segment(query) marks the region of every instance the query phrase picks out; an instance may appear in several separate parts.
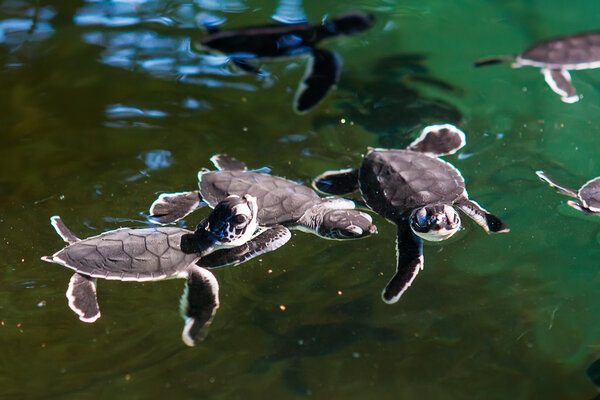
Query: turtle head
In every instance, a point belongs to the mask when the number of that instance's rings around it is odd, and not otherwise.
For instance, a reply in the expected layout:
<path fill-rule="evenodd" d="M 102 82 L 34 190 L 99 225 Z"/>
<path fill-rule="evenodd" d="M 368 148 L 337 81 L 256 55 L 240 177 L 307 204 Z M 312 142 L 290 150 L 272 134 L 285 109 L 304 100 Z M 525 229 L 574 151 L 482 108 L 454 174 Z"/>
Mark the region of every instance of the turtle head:
<path fill-rule="evenodd" d="M 316 233 L 320 236 L 326 238 L 339 240 L 360 238 L 366 236 L 377 233 L 377 227 L 373 225 L 371 216 L 363 212 L 355 210 L 338 210 L 334 209 L 328 211 L 323 215 L 322 220 L 316 229 Z"/>
<path fill-rule="evenodd" d="M 352 11 L 340 15 L 325 24 L 324 26 L 328 33 L 334 35 L 340 34 L 345 35 L 354 34 L 365 30 L 373 24 L 374 20 L 374 16 L 365 12 L 357 11 Z"/>
<path fill-rule="evenodd" d="M 433 205 L 428 205 L 415 209 L 411 214 L 409 220 L 410 226 L 413 232 L 418 236 L 426 240 L 433 241 L 439 241 L 447 239 L 456 233 L 460 227 L 460 218 L 457 211 L 451 205 L 443 204 L 437 204 Z"/>
<path fill-rule="evenodd" d="M 242 197 L 235 195 L 230 195 L 216 205 L 216 206 L 203 223 L 204 230 L 210 233 L 216 241 L 219 247 L 231 248 L 244 244 L 253 236 L 258 226 L 257 215 L 257 205 L 256 198 L 250 195 L 246 195 Z"/>

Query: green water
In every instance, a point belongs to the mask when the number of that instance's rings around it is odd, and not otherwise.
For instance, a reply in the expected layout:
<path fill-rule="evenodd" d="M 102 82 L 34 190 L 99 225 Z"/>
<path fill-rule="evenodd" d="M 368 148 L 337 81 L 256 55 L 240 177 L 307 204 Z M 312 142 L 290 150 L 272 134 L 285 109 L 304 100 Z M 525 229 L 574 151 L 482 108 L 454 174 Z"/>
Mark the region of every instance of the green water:
<path fill-rule="evenodd" d="M 56 399 L 241 398 L 437 398 L 468 399 L 591 398 L 597 392 L 584 371 L 600 354 L 599 219 L 582 216 L 567 206 L 565 198 L 537 179 L 533 171 L 541 168 L 565 184 L 575 187 L 600 174 L 600 71 L 578 71 L 571 75 L 583 100 L 567 105 L 546 86 L 538 69 L 512 70 L 506 65 L 474 70 L 471 62 L 484 56 L 513 53 L 545 37 L 598 28 L 599 2 L 471 0 L 308 2 L 302 7 L 311 21 L 357 8 L 375 13 L 377 24 L 359 36 L 338 38 L 322 44 L 344 58 L 340 87 L 307 115 L 292 112 L 293 95 L 304 72 L 305 58 L 261 63 L 270 76 L 264 80 L 213 62 L 188 47 L 203 36 L 194 17 L 203 12 L 226 18 L 228 27 L 267 23 L 278 2 L 131 1 L 111 2 L 1 0 L 0 4 L 0 223 L 0 398 Z M 471 198 L 502 218 L 511 228 L 510 234 L 488 235 L 468 220 L 455 239 L 424 247 L 425 268 L 398 304 L 390 306 L 380 301 L 380 292 L 395 269 L 395 227 L 377 216 L 378 236 L 351 242 L 326 241 L 298 231 L 282 249 L 239 266 L 214 271 L 221 288 L 221 306 L 205 341 L 191 350 L 179 340 L 183 323 L 177 311 L 183 280 L 148 283 L 99 282 L 98 295 L 103 317 L 93 324 L 84 324 L 68 309 L 65 293 L 70 271 L 39 260 L 64 246 L 48 222 L 51 215 L 60 215 L 77 236 L 86 237 L 123 226 L 144 226 L 148 207 L 159 193 L 194 189 L 196 170 L 209 166 L 209 156 L 224 151 L 247 162 L 251 167 L 270 166 L 275 174 L 307 183 L 324 170 L 358 165 L 367 146 L 404 146 L 428 123 L 454 122 L 467 133 L 467 147 L 447 159 L 463 172 Z M 206 210 L 186 218 L 183 226 L 194 227 Z"/>

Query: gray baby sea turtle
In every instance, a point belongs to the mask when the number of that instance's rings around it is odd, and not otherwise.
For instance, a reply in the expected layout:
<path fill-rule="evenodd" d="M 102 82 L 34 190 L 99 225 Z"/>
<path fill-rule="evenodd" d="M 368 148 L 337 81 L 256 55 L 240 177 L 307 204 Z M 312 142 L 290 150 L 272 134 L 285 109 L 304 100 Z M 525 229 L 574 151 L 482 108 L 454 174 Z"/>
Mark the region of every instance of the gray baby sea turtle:
<path fill-rule="evenodd" d="M 337 84 L 340 75 L 341 59 L 331 51 L 315 47 L 320 41 L 340 35 L 350 35 L 363 31 L 372 25 L 374 19 L 372 15 L 358 11 L 354 11 L 340 15 L 332 20 L 315 25 L 307 23 L 279 24 L 243 28 L 219 32 L 215 26 L 208 26 L 209 33 L 201 42 L 199 46 L 210 51 L 226 55 L 231 59 L 233 63 L 246 72 L 258 73 L 257 67 L 252 64 L 252 60 L 260 60 L 293 57 L 301 55 L 309 55 L 309 61 L 305 75 L 295 97 L 294 104 L 294 109 L 301 113 L 307 111 L 321 101 L 330 89 Z"/>
<path fill-rule="evenodd" d="M 49 257 L 42 257 L 42 260 L 60 264 L 75 271 L 70 280 L 66 295 L 70 307 L 82 321 L 90 323 L 101 317 L 96 294 L 96 278 L 126 281 L 153 281 L 174 278 L 188 279 L 181 302 L 181 309 L 185 322 L 182 338 L 187 345 L 193 346 L 206 335 L 206 327 L 210 324 L 219 304 L 218 294 L 219 286 L 214 274 L 195 264 L 204 257 L 210 257 L 218 250 L 225 255 L 211 261 L 213 265 L 224 259 L 231 261 L 238 256 L 239 247 L 253 242 L 257 251 L 253 254 L 240 254 L 246 259 L 260 254 L 263 248 L 272 245 L 280 239 L 271 235 L 257 234 L 257 213 L 256 198 L 248 195 L 244 197 L 230 196 L 225 199 L 202 221 L 194 232 L 177 227 L 121 228 L 81 240 L 71 233 L 58 216 L 51 217 L 51 222 L 57 232 L 69 245 Z M 228 250 L 234 253 L 227 255 Z"/>
<path fill-rule="evenodd" d="M 600 177 L 597 177 L 588 181 L 578 190 L 565 187 L 557 183 L 549 177 L 542 171 L 536 171 L 538 177 L 559 191 L 560 193 L 579 199 L 579 202 L 568 200 L 567 204 L 576 209 L 587 214 L 596 215 L 600 215 Z"/>
<path fill-rule="evenodd" d="M 353 209 L 357 206 L 354 201 L 337 197 L 322 198 L 312 189 L 299 183 L 281 177 L 270 175 L 262 170 L 250 171 L 243 162 L 224 154 L 217 154 L 210 159 L 217 168 L 216 172 L 204 169 L 198 173 L 198 190 L 187 192 L 161 194 L 157 200 L 150 207 L 151 220 L 161 224 L 168 224 L 177 221 L 204 204 L 214 207 L 221 200 L 231 194 L 248 193 L 256 198 L 258 206 L 258 224 L 265 229 L 277 229 L 281 230 L 296 229 L 309 232 L 328 239 L 350 239 L 363 237 L 378 232 L 369 214 Z"/>
<path fill-rule="evenodd" d="M 580 98 L 571 82 L 569 70 L 578 70 L 600 68 L 600 32 L 589 32 L 563 36 L 542 41 L 531 46 L 517 56 L 500 56 L 485 58 L 475 62 L 475 66 L 483 66 L 513 60 L 512 67 L 516 68 L 524 66 L 530 66 L 540 68 L 546 82 L 554 92 L 561 96 L 562 101 L 569 103 L 577 102 Z"/>
<path fill-rule="evenodd" d="M 488 232 L 505 232 L 509 230 L 500 219 L 489 213 L 475 202 L 469 200 L 462 175 L 455 167 L 437 157 L 454 153 L 465 144 L 465 134 L 451 124 L 427 126 L 420 136 L 404 150 L 370 148 L 359 169 L 349 169 L 325 172 L 314 180 L 314 186 L 322 192 L 334 194 L 348 193 L 358 189 L 367 205 L 376 212 L 397 225 L 397 271 L 384 290 L 382 296 L 384 303 L 395 303 L 410 285 L 423 267 L 422 240 L 440 241 L 449 238 L 460 228 L 460 218 L 454 207 L 458 207 Z"/>

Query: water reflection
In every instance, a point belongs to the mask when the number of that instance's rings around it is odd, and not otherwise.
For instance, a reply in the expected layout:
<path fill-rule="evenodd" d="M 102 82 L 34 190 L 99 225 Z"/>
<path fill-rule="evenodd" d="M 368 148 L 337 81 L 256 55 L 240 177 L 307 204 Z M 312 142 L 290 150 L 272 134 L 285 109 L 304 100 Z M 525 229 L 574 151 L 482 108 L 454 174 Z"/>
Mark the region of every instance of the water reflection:
<path fill-rule="evenodd" d="M 54 29 L 50 23 L 56 14 L 55 10 L 50 6 L 35 6 L 23 1 L 6 0 L 0 3 L 0 43 L 8 46 L 12 52 L 26 42 L 42 41 L 50 37 L 54 33 Z"/>
<path fill-rule="evenodd" d="M 320 116 L 317 121 L 318 126 L 337 124 L 340 120 L 351 121 L 364 127 L 369 131 L 378 134 L 377 145 L 385 147 L 402 147 L 407 144 L 403 137 L 398 137 L 399 132 L 408 132 L 427 123 L 437 123 L 441 121 L 457 124 L 462 117 L 460 110 L 452 104 L 440 98 L 434 98 L 422 93 L 418 87 L 425 85 L 443 93 L 456 96 L 461 94 L 461 90 L 453 85 L 431 75 L 425 65 L 425 56 L 418 54 L 396 54 L 377 61 L 371 69 L 372 73 L 359 76 L 350 75 L 345 77 L 340 86 L 340 90 L 348 93 L 347 100 L 339 101 L 341 111 L 335 115 Z"/>

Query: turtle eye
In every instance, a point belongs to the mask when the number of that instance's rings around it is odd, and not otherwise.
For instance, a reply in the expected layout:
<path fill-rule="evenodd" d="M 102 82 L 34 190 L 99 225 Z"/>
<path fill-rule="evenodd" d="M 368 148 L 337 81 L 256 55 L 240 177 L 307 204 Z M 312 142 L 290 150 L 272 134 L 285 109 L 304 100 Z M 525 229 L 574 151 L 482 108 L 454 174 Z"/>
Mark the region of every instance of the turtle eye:
<path fill-rule="evenodd" d="M 236 225 L 240 225 L 247 222 L 248 219 L 247 216 L 246 216 L 242 214 L 239 214 L 232 217 L 232 222 Z"/>
<path fill-rule="evenodd" d="M 416 222 L 418 226 L 426 226 L 427 224 L 428 217 L 427 212 L 424 208 L 420 208 L 415 214 Z"/>

